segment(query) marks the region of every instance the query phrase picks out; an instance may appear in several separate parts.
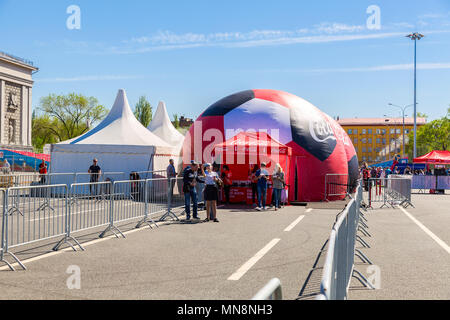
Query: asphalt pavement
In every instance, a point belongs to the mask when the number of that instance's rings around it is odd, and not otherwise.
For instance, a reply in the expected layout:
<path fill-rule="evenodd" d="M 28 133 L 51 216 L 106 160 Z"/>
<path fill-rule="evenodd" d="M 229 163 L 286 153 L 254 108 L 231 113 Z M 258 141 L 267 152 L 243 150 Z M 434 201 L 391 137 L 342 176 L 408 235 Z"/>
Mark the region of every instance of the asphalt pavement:
<path fill-rule="evenodd" d="M 412 194 L 412 202 L 414 206 L 404 209 L 396 208 L 370 209 L 364 214 L 368 221 L 370 237 L 362 237 L 372 248 L 360 248 L 379 270 L 379 289 L 375 290 L 363 289 L 360 283 L 353 279 L 348 299 L 400 300 L 411 299 L 450 299 L 450 199 L 448 191 L 446 195 Z M 367 269 L 368 265 L 357 262 L 355 268 L 367 276 L 375 275 L 373 270 Z"/>
<path fill-rule="evenodd" d="M 29 270 L 12 272 L 3 267 L 0 271 L 0 299 L 211 299 L 249 299 L 272 278 L 277 277 L 281 280 L 284 299 L 296 299 L 305 283 L 317 256 L 328 237 L 338 210 L 314 209 L 291 205 L 278 211 L 259 211 L 237 207 L 219 210 L 218 217 L 221 222 L 168 222 L 155 229 L 148 228 L 134 229 L 135 222 L 120 227 L 127 239 L 113 237 L 99 240 L 94 237 L 81 238 L 86 251 L 61 251 L 54 253 L 47 253 L 48 248 L 31 249 L 22 255 L 17 252 Z M 72 265 L 80 269 L 80 289 L 69 289 L 67 283 L 71 275 L 66 272 Z M 201 211 L 200 217 L 205 218 L 205 211 Z"/>

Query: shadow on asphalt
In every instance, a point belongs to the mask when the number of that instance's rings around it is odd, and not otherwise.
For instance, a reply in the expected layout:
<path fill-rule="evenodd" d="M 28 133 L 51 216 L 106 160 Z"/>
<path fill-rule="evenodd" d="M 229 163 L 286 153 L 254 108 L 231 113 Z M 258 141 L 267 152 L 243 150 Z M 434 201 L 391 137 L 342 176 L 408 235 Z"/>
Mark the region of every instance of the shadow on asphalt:
<path fill-rule="evenodd" d="M 314 300 L 317 295 L 320 294 L 320 282 L 321 284 L 323 266 L 326 254 L 326 249 L 328 242 L 328 238 L 324 243 L 318 254 L 312 267 L 302 287 L 296 300 Z"/>

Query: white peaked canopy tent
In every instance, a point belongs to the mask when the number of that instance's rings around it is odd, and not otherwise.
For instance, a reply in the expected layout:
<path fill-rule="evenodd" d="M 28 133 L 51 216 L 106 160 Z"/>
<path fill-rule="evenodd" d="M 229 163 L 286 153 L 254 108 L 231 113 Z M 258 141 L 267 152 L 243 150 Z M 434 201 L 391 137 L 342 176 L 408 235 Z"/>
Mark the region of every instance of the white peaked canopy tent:
<path fill-rule="evenodd" d="M 177 156 L 174 157 L 175 162 L 176 166 L 181 163 L 181 159 L 180 155 L 184 141 L 185 137 L 175 128 L 170 120 L 166 107 L 165 103 L 162 101 L 160 101 L 157 108 L 156 112 L 151 122 L 147 128 L 154 134 L 163 140 L 171 146 L 174 147 L 174 152 Z"/>
<path fill-rule="evenodd" d="M 158 105 L 157 110 L 151 122 L 147 128 L 154 134 L 166 142 L 170 145 L 176 147 L 181 147 L 184 141 L 184 137 L 173 125 L 169 118 L 165 103 L 161 100 Z"/>
<path fill-rule="evenodd" d="M 130 107 L 124 90 L 120 88 L 113 106 L 106 118 L 97 126 L 81 136 L 51 146 L 51 173 L 82 172 L 87 172 L 93 158 L 97 158 L 103 172 L 124 172 L 128 174 L 133 171 L 166 170 L 169 158 L 174 156 L 175 152 L 174 148 L 144 127 L 135 117 Z"/>

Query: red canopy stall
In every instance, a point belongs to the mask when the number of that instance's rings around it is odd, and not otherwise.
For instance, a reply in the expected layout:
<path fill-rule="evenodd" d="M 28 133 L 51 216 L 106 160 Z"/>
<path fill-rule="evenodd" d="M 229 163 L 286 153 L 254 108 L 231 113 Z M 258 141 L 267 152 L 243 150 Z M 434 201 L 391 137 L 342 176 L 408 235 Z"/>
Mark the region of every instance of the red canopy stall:
<path fill-rule="evenodd" d="M 415 163 L 439 164 L 450 164 L 450 151 L 449 151 L 434 150 L 420 157 L 415 158 L 413 161 Z"/>
<path fill-rule="evenodd" d="M 272 176 L 276 163 L 279 163 L 283 170 L 285 175 L 285 182 L 289 182 L 292 149 L 274 139 L 264 132 L 241 132 L 228 140 L 215 146 L 214 151 L 214 159 L 216 163 L 229 166 L 232 176 L 233 186 L 230 193 L 230 201 L 235 203 L 244 202 L 251 204 L 252 200 L 252 192 L 250 184 L 250 175 L 254 164 L 260 164 L 265 161 L 267 170 Z M 272 191 L 271 185 L 269 185 L 267 196 L 267 202 L 270 203 Z"/>

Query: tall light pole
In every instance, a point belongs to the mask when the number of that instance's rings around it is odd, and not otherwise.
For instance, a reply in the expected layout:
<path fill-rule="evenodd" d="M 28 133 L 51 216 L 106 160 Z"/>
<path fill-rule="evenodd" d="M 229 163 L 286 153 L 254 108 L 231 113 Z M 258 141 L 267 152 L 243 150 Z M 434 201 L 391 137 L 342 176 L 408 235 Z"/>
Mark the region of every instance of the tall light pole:
<path fill-rule="evenodd" d="M 416 149 L 416 137 L 417 125 L 416 121 L 417 117 L 416 106 L 416 87 L 417 89 L 416 82 L 416 69 L 417 71 L 416 64 L 417 43 L 417 40 L 423 39 L 424 35 L 416 32 L 417 33 L 413 33 L 406 36 L 407 37 L 414 41 L 414 143 L 413 154 L 413 158 L 417 158 Z"/>
<path fill-rule="evenodd" d="M 405 153 L 405 113 L 406 109 L 414 105 L 415 104 L 408 105 L 403 107 L 390 103 L 387 105 L 397 107 L 401 109 L 402 113 L 403 123 L 403 133 L 402 131 L 403 140 L 402 145 L 403 143 L 402 150 L 402 156 L 404 159 Z"/>

